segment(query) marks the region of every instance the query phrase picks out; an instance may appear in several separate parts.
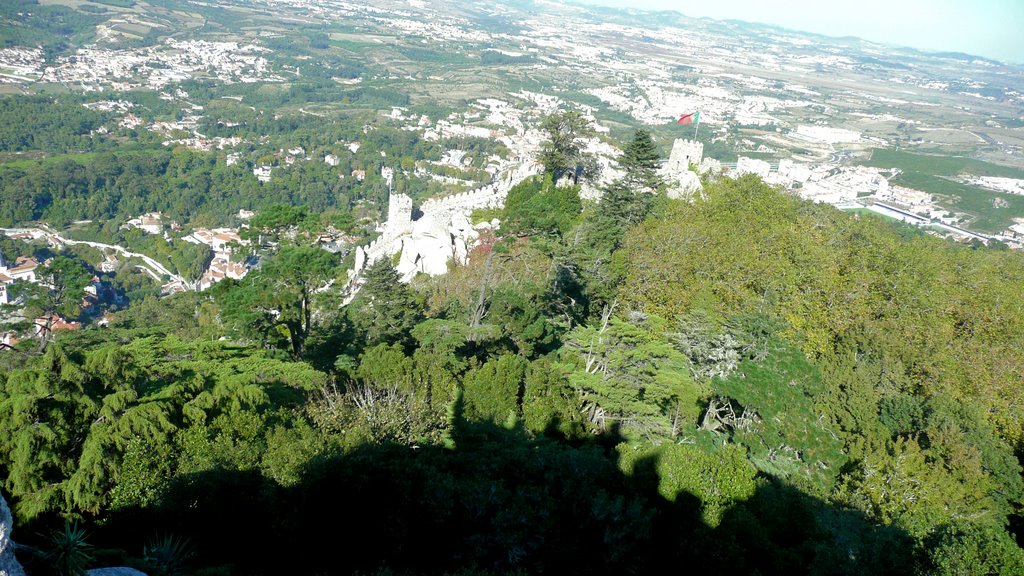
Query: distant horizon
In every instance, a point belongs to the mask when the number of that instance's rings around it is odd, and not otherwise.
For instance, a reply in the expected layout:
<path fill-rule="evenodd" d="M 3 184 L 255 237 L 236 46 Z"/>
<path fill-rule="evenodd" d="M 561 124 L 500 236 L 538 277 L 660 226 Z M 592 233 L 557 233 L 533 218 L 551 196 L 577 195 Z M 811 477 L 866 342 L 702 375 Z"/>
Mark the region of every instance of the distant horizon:
<path fill-rule="evenodd" d="M 1024 66 L 1024 2 L 1017 0 L 908 0 L 896 3 L 883 0 L 863 0 L 857 3 L 842 2 L 823 8 L 821 3 L 813 0 L 725 0 L 712 4 L 690 0 L 567 0 L 578 4 L 650 11 L 672 10 L 688 17 L 739 21 L 836 38 L 854 38 L 895 47 L 904 47 L 927 53 L 959 53 Z"/>

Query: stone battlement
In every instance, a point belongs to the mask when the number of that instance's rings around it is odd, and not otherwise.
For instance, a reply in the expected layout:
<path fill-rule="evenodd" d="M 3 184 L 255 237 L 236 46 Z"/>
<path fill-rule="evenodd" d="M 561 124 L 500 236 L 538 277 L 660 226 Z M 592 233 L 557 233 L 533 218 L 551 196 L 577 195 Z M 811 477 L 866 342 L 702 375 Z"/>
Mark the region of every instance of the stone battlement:
<path fill-rule="evenodd" d="M 471 210 L 479 208 L 490 208 L 502 205 L 507 194 L 507 190 L 502 190 L 495 184 L 490 184 L 481 188 L 440 198 L 429 199 L 423 203 L 422 208 L 423 213 L 438 212 L 445 212 L 455 210 Z"/>
<path fill-rule="evenodd" d="M 396 228 L 403 228 L 411 222 L 413 203 L 412 199 L 407 195 L 400 193 L 391 193 L 389 196 L 389 202 L 387 224 Z"/>
<path fill-rule="evenodd" d="M 680 174 L 689 169 L 690 165 L 699 165 L 703 157 L 703 143 L 693 140 L 675 139 L 666 168 L 666 172 L 671 176 Z"/>
<path fill-rule="evenodd" d="M 349 272 L 350 282 L 345 300 L 346 304 L 352 300 L 362 283 L 361 272 L 381 257 L 390 257 L 403 251 L 421 249 L 417 244 L 427 241 L 441 241 L 453 243 L 442 251 L 458 260 L 464 260 L 468 250 L 467 245 L 478 236 L 469 223 L 469 213 L 478 208 L 499 208 L 503 206 L 509 190 L 525 178 L 537 173 L 537 165 L 517 165 L 493 182 L 476 189 L 439 198 L 428 199 L 421 206 L 423 216 L 416 222 L 412 222 L 412 200 L 408 195 L 392 193 L 389 198 L 388 216 L 382 235 L 364 246 L 356 247 L 355 268 Z M 444 247 L 434 245 L 432 254 Z M 441 269 L 438 265 L 421 271 L 434 269 Z"/>

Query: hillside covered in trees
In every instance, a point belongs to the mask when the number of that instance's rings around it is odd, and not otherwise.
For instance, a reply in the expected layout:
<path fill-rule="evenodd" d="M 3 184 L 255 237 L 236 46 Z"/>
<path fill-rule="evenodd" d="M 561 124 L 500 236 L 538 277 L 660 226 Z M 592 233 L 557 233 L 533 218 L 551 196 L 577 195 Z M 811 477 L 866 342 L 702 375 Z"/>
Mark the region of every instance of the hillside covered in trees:
<path fill-rule="evenodd" d="M 587 173 L 586 159 L 549 146 L 542 157 L 548 171 L 513 188 L 499 216 L 503 226 L 473 251 L 468 265 L 404 286 L 387 258 L 373 263 L 357 299 L 346 307 L 328 286 L 345 275 L 342 263 L 272 217 L 263 232 L 281 241 L 255 272 L 206 292 L 139 301 L 101 327 L 62 335 L 40 355 L 25 348 L 0 354 L 0 472 L 26 548 L 18 557 L 35 573 L 95 563 L 134 565 L 152 574 L 647 574 L 662 569 L 750 574 L 1023 574 L 1024 450 L 1024 254 L 956 244 L 882 221 L 799 200 L 752 177 L 709 181 L 695 198 L 670 200 L 654 171 L 658 157 L 648 134 L 639 131 L 621 160 L 626 176 L 606 187 L 601 203 L 582 201 L 577 185 L 554 185 Z M 175 152 L 157 159 L 156 172 L 170 170 L 180 157 Z"/>

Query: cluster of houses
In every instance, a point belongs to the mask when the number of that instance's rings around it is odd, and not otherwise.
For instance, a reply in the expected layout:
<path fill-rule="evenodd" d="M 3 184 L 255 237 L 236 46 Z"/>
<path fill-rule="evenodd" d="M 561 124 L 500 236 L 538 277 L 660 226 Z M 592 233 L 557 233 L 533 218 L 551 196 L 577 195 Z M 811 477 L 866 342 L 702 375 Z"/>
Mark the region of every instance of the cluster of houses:
<path fill-rule="evenodd" d="M 276 156 L 284 158 L 284 163 L 289 166 L 294 164 L 299 159 L 311 160 L 302 146 L 297 146 L 286 150 L 282 149 Z M 270 182 L 273 171 L 273 166 L 269 164 L 260 164 L 253 166 L 252 172 L 259 182 L 264 183 Z M 323 156 L 323 162 L 329 166 L 336 167 L 341 164 L 341 157 L 335 154 L 328 153 Z M 366 177 L 366 170 L 353 169 L 349 175 L 361 183 Z M 226 156 L 226 164 L 230 166 L 241 161 L 241 154 L 233 153 Z M 362 145 L 358 142 L 353 142 L 348 145 L 348 149 L 353 153 L 357 152 Z M 344 179 L 346 174 L 342 173 L 339 178 Z"/>
<path fill-rule="evenodd" d="M 11 285 L 18 281 L 40 283 L 42 279 L 35 273 L 42 264 L 34 257 L 18 257 L 11 265 L 0 253 L 0 305 L 17 304 L 10 291 Z M 0 345 L 10 347 L 18 343 L 22 337 L 49 337 L 55 332 L 63 330 L 77 330 L 82 326 L 79 322 L 67 319 L 59 314 L 53 313 L 33 319 L 31 329 L 24 333 L 12 330 L 0 331 Z M 94 276 L 84 288 L 80 305 L 83 311 L 94 310 L 105 296 L 104 287 L 99 278 Z"/>
<path fill-rule="evenodd" d="M 269 49 L 251 44 L 239 44 L 235 42 L 215 42 L 200 40 L 177 40 L 172 38 L 153 46 L 124 49 L 105 49 L 94 45 L 77 49 L 73 53 L 50 60 L 43 65 L 41 80 L 78 86 L 86 90 L 102 90 L 108 86 L 115 90 L 128 90 L 142 87 L 159 88 L 200 75 L 209 74 L 228 82 L 236 81 L 245 82 L 263 81 L 278 82 L 284 79 L 274 74 L 265 55 Z"/>
<path fill-rule="evenodd" d="M 18 257 L 13 264 L 14 265 L 9 267 L 2 254 L 0 254 L 0 305 L 6 305 L 11 303 L 9 289 L 10 285 L 19 280 L 34 282 L 36 281 L 36 269 L 40 264 L 35 258 L 27 257 Z"/>
<path fill-rule="evenodd" d="M 198 282 L 188 283 L 177 277 L 163 287 L 163 295 L 194 290 L 205 290 L 226 278 L 242 279 L 249 271 L 245 263 L 231 260 L 239 246 L 248 244 L 235 228 L 198 228 L 181 238 L 188 242 L 209 246 L 215 255 Z M 0 305 L 19 304 L 10 288 L 15 282 L 22 281 L 37 283 L 41 281 L 36 269 L 46 263 L 30 257 L 19 257 L 13 262 L 7 262 L 0 253 Z M 49 337 L 54 331 L 79 329 L 80 323 L 55 314 L 48 317 L 37 318 L 33 321 L 34 329 L 24 332 L 0 332 L 0 347 L 13 345 L 22 337 Z M 150 212 L 129 220 L 122 227 L 128 229 L 138 229 L 148 234 L 168 234 L 168 229 L 180 231 L 181 227 L 173 222 L 168 223 L 166 218 L 159 212 Z M 100 303 L 115 296 L 99 278 L 94 276 L 84 289 L 80 306 L 86 312 L 95 311 Z M 109 254 L 97 265 L 101 272 L 115 272 L 120 263 L 115 254 Z M 38 238 L 31 231 L 10 234 L 8 237 L 30 241 Z M 19 311 L 9 308 L 0 313 L 9 319 L 19 320 Z M 239 219 L 246 220 L 254 216 L 254 212 L 242 209 L 238 214 Z"/>
<path fill-rule="evenodd" d="M 241 279 L 249 272 L 244 263 L 232 261 L 231 257 L 237 247 L 247 245 L 248 241 L 241 238 L 237 229 L 229 228 L 217 228 L 213 229 L 198 228 L 182 239 L 195 244 L 203 244 L 208 246 L 214 251 L 214 256 L 207 269 L 198 281 L 198 291 L 206 290 L 214 284 L 227 278 L 234 279 Z M 245 211 L 240 211 L 240 217 L 247 216 L 251 217 L 251 212 Z"/>

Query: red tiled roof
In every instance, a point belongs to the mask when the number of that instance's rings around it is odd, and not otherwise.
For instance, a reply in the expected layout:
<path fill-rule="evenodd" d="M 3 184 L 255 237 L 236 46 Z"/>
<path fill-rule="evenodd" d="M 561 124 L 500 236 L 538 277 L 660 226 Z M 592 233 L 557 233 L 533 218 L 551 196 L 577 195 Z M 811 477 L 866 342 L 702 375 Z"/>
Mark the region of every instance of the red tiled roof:
<path fill-rule="evenodd" d="M 80 328 L 80 323 L 73 321 L 68 321 L 58 315 L 55 314 L 51 316 L 51 331 L 64 330 L 76 330 Z M 35 319 L 34 323 L 42 330 L 45 330 L 48 318 L 44 316 Z"/>

